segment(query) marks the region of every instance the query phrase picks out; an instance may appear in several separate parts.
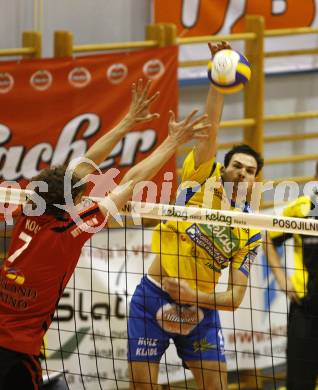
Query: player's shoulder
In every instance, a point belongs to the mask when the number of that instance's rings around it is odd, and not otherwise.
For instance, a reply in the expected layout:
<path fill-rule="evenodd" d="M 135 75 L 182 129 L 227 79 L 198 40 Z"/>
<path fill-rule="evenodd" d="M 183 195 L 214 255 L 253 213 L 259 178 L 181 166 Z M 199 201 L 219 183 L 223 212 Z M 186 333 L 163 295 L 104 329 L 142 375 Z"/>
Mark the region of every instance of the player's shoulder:
<path fill-rule="evenodd" d="M 221 164 L 217 161 L 215 157 L 208 159 L 203 162 L 197 167 L 195 165 L 195 153 L 193 149 L 186 157 L 183 163 L 183 179 L 188 177 L 190 175 L 196 175 L 201 176 L 206 178 L 214 176 L 220 176 Z"/>
<path fill-rule="evenodd" d="M 239 228 L 240 232 L 240 239 L 243 244 L 244 242 L 244 246 L 256 246 L 260 244 L 262 240 L 262 237 L 261 230 L 257 229 L 245 228 Z"/>
<path fill-rule="evenodd" d="M 289 217 L 306 217 L 309 213 L 311 209 L 312 203 L 310 196 L 300 196 L 285 207 L 283 211 L 283 215 Z"/>

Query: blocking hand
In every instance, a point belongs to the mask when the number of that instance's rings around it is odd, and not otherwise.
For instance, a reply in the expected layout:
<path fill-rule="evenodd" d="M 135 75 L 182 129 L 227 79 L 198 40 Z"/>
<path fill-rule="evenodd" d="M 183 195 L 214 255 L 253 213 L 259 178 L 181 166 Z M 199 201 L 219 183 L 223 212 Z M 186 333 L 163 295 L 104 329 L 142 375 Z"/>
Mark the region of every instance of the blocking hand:
<path fill-rule="evenodd" d="M 193 118 L 199 110 L 195 110 L 188 114 L 184 120 L 178 122 L 176 121 L 174 112 L 171 111 L 169 112 L 170 116 L 168 127 L 169 137 L 171 138 L 180 145 L 189 141 L 192 139 L 207 139 L 208 137 L 207 132 L 211 125 L 210 124 L 207 119 L 207 115 L 202 115 L 195 119 Z"/>
<path fill-rule="evenodd" d="M 151 113 L 150 109 L 152 104 L 159 96 L 159 91 L 149 96 L 149 92 L 151 84 L 151 80 L 148 81 L 145 86 L 143 80 L 139 79 L 136 85 L 134 82 L 132 85 L 132 100 L 127 117 L 134 123 L 144 123 L 160 117 L 159 113 Z"/>

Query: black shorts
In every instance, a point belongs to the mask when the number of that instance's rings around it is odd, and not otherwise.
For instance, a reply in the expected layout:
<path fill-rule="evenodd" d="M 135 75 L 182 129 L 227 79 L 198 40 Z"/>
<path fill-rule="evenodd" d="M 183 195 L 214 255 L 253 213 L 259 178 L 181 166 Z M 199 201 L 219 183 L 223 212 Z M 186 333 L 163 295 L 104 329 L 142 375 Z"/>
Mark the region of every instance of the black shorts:
<path fill-rule="evenodd" d="M 0 347 L 0 390 L 10 390 L 14 389 L 33 390 L 38 390 L 41 388 L 42 380 L 42 368 L 38 357 L 10 350 Z"/>

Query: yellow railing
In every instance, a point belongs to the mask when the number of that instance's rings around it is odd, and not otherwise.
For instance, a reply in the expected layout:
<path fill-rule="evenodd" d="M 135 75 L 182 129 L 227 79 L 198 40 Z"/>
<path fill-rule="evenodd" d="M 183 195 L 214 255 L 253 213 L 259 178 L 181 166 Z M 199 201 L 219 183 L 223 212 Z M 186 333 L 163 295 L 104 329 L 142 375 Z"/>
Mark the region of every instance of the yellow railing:
<path fill-rule="evenodd" d="M 177 44 L 176 26 L 172 24 L 153 24 L 146 27 L 146 40 L 144 41 L 109 43 L 101 44 L 79 45 L 74 45 L 73 40 L 73 34 L 68 31 L 56 31 L 54 34 L 54 57 L 65 57 L 80 53 L 104 51 L 140 49 L 159 47 Z"/>
<path fill-rule="evenodd" d="M 22 48 L 16 48 L 0 49 L 0 56 L 2 57 L 21 56 L 27 58 L 41 58 L 42 46 L 42 40 L 41 33 L 37 32 L 30 32 L 26 31 L 28 32 L 23 32 L 22 37 Z"/>

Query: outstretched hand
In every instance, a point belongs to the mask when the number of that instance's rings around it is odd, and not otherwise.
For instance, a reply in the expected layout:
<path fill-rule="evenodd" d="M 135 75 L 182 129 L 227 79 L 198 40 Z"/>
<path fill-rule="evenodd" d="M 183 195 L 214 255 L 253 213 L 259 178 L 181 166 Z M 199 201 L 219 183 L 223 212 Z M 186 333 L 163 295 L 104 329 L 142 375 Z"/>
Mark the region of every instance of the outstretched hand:
<path fill-rule="evenodd" d="M 168 125 L 169 137 L 171 138 L 179 144 L 185 143 L 193 139 L 207 139 L 208 137 L 207 131 L 211 126 L 207 119 L 208 115 L 202 115 L 195 119 L 194 118 L 198 110 L 195 110 L 188 114 L 184 120 L 177 122 L 173 111 L 169 111 L 170 117 Z"/>
<path fill-rule="evenodd" d="M 219 51 L 226 49 L 232 49 L 232 48 L 229 42 L 225 41 L 221 41 L 214 44 L 210 43 L 208 43 L 209 48 L 211 53 L 212 58 L 213 58 L 215 54 Z"/>
<path fill-rule="evenodd" d="M 144 123 L 160 117 L 159 113 L 151 113 L 150 108 L 151 104 L 159 97 L 159 91 L 148 97 L 152 81 L 149 79 L 145 86 L 142 79 L 139 79 L 137 82 L 132 84 L 132 101 L 129 110 L 128 114 L 128 118 L 134 123 Z"/>

